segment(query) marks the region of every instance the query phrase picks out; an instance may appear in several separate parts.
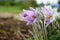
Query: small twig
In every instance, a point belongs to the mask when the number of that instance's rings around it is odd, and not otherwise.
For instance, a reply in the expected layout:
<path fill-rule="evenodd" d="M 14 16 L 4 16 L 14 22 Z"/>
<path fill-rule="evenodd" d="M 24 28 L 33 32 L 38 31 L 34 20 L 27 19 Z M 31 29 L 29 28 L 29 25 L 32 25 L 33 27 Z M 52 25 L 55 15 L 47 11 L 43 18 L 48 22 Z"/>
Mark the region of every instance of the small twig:
<path fill-rule="evenodd" d="M 33 32 L 29 30 L 28 31 L 32 36 L 33 34 Z"/>
<path fill-rule="evenodd" d="M 19 36 L 22 36 L 24 40 L 27 40 L 24 36 L 20 31 L 17 32 L 21 35 Z"/>

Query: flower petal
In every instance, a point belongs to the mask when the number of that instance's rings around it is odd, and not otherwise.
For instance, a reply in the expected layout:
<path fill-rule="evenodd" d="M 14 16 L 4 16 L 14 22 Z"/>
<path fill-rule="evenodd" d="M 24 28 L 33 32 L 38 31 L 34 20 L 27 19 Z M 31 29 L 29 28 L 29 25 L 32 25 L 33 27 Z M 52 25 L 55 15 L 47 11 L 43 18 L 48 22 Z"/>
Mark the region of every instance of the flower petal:
<path fill-rule="evenodd" d="M 55 21 L 54 20 L 54 17 L 52 12 L 44 7 L 42 8 L 42 12 L 43 12 L 46 23 L 45 23 L 47 27 L 51 22 Z"/>
<path fill-rule="evenodd" d="M 24 18 L 24 19 L 27 23 L 27 25 L 30 24 L 34 23 L 38 21 L 40 17 L 38 13 L 39 12 L 35 12 L 37 11 L 31 7 L 30 6 L 30 10 L 23 10 L 23 13 L 21 14 Z"/>
<path fill-rule="evenodd" d="M 26 18 L 25 16 L 25 21 L 30 24 L 32 24 L 34 20 L 33 19 L 31 16 L 27 16 Z"/>
<path fill-rule="evenodd" d="M 49 13 L 52 17 L 53 13 L 52 12 L 44 7 L 43 6 L 42 11 L 45 16 L 48 16 Z"/>

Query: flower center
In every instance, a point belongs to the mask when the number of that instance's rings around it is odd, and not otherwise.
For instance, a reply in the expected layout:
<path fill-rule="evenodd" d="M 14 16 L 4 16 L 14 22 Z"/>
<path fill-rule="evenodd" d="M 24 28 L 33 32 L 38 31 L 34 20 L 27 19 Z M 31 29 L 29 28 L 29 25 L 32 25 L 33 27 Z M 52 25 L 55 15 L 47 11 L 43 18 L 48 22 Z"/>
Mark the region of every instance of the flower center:
<path fill-rule="evenodd" d="M 32 15 L 33 19 L 37 18 L 34 14 L 33 17 Z"/>
<path fill-rule="evenodd" d="M 48 16 L 48 19 L 52 18 L 51 17 L 50 13 Z"/>

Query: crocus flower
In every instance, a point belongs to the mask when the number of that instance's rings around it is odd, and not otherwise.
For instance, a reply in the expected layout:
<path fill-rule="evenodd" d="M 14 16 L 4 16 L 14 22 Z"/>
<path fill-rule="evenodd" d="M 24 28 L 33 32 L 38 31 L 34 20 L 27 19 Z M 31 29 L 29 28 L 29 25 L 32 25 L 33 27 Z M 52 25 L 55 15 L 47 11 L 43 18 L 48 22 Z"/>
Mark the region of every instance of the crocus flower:
<path fill-rule="evenodd" d="M 30 24 L 32 24 L 38 21 L 39 19 L 39 15 L 37 11 L 31 7 L 30 6 L 30 10 L 23 10 L 23 13 L 21 15 L 27 23 L 27 25 Z"/>
<path fill-rule="evenodd" d="M 52 12 L 44 7 L 42 7 L 42 13 L 44 14 L 45 20 L 46 27 L 52 22 L 55 20 Z"/>

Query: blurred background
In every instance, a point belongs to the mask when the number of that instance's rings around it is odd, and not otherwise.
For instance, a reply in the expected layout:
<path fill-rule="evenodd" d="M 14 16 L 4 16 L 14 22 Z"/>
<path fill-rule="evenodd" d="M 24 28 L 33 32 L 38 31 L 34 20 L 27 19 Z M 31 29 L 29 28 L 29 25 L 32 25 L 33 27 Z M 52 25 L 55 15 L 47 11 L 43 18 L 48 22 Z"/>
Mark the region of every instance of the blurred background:
<path fill-rule="evenodd" d="M 53 1 L 49 0 L 0 0 L 0 12 L 8 12 L 17 13 L 21 12 L 22 9 L 28 9 L 30 7 L 35 7 L 33 8 L 41 7 L 47 5 L 45 6 L 50 6 L 55 9 L 57 9 L 58 12 L 60 12 L 60 0 L 51 0 Z"/>

